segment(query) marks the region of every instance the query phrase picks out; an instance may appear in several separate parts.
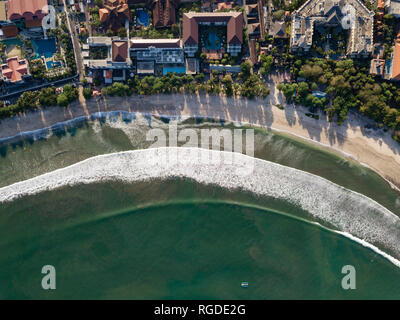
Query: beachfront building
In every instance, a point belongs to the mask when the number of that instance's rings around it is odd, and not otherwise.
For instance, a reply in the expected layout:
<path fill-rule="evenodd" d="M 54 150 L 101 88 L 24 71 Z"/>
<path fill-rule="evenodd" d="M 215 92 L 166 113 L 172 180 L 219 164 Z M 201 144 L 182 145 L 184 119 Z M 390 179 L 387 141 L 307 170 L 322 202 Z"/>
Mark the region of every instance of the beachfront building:
<path fill-rule="evenodd" d="M 213 13 L 203 12 L 199 13 L 195 12 L 183 13 L 183 44 L 185 52 L 189 57 L 194 57 L 201 47 L 203 53 L 210 54 L 217 58 L 222 55 L 222 51 L 224 50 L 223 44 L 226 43 L 227 52 L 233 56 L 237 56 L 242 51 L 243 37 L 243 14 L 240 12 L 211 12 Z M 219 39 L 215 32 L 209 32 L 205 38 L 200 36 L 199 27 L 204 26 L 207 31 L 211 27 L 226 27 L 226 39 Z"/>
<path fill-rule="evenodd" d="M 25 79 L 30 77 L 29 66 L 27 59 L 19 59 L 19 57 L 12 57 L 7 59 L 6 63 L 0 66 L 1 75 L 4 82 L 10 84 L 19 84 L 24 83 Z"/>
<path fill-rule="evenodd" d="M 247 17 L 247 23 L 249 38 L 259 40 L 264 40 L 265 34 L 265 23 L 263 5 L 264 5 L 263 0 L 247 0 L 245 9 Z"/>
<path fill-rule="evenodd" d="M 101 23 L 109 28 L 114 31 L 117 31 L 122 28 L 126 27 L 127 21 L 131 21 L 130 11 L 126 0 L 105 0 L 102 8 L 99 9 L 99 15 Z"/>
<path fill-rule="evenodd" d="M 13 23 L 4 22 L 0 22 L 0 40 L 15 38 L 16 38 L 19 32 L 17 26 Z"/>
<path fill-rule="evenodd" d="M 385 71 L 386 61 L 386 60 L 378 58 L 376 58 L 371 60 L 370 68 L 370 72 L 369 73 L 373 75 L 383 77 Z"/>
<path fill-rule="evenodd" d="M 176 11 L 180 3 L 180 0 L 147 0 L 147 6 L 152 10 L 153 16 L 153 25 L 157 28 L 169 27 L 174 24 L 176 24 Z"/>
<path fill-rule="evenodd" d="M 103 75 L 105 84 L 110 84 L 116 81 L 125 81 L 127 78 L 127 74 L 132 68 L 132 64 L 129 53 L 129 45 L 128 40 L 117 37 L 89 37 L 87 40 L 87 45 L 83 46 L 84 65 L 88 68 L 90 73 L 101 71 Z"/>
<path fill-rule="evenodd" d="M 387 68 L 386 73 L 387 73 L 385 77 L 386 78 L 393 81 L 399 81 L 400 79 L 400 34 L 399 34 L 396 39 L 395 43 L 391 57 L 387 62 Z"/>
<path fill-rule="evenodd" d="M 271 22 L 268 32 L 268 34 L 275 38 L 285 38 L 287 37 L 286 30 L 286 22 L 284 21 L 273 21 L 275 22 Z"/>
<path fill-rule="evenodd" d="M 308 0 L 297 10 L 292 15 L 292 23 L 290 43 L 292 51 L 297 52 L 307 52 L 311 48 L 313 40 L 314 29 L 320 27 L 337 27 L 350 31 L 347 42 L 346 55 L 351 57 L 360 56 L 368 56 L 373 50 L 373 30 L 374 12 L 368 10 L 364 4 L 359 0 L 348 0 L 344 1 L 330 0 Z"/>
<path fill-rule="evenodd" d="M 185 73 L 185 60 L 182 45 L 182 41 L 179 39 L 138 39 L 131 39 L 130 49 L 132 62 L 136 65 L 136 70 L 138 74 L 167 74 L 168 72 Z"/>
<path fill-rule="evenodd" d="M 388 13 L 392 15 L 397 18 L 400 18 L 400 1 L 398 0 L 388 0 L 385 5 L 387 8 Z"/>
<path fill-rule="evenodd" d="M 48 4 L 46 0 L 7 0 L 8 15 L 8 19 L 16 24 L 19 28 L 34 29 L 42 29 L 42 20 L 47 13 L 41 9 Z"/>

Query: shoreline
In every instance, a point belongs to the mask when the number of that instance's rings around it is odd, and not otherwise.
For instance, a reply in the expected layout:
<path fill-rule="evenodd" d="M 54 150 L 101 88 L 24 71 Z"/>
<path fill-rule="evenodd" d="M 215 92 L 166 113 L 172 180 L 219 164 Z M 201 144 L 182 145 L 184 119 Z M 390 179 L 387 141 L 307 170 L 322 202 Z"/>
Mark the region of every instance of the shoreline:
<path fill-rule="evenodd" d="M 347 120 L 340 126 L 335 123 L 330 123 L 322 112 L 318 112 L 320 119 L 316 120 L 305 115 L 309 110 L 304 107 L 287 104 L 275 86 L 271 86 L 271 94 L 265 99 L 246 100 L 248 99 L 202 94 L 181 94 L 120 97 L 107 97 L 98 101 L 93 98 L 83 104 L 77 101 L 66 108 L 55 107 L 29 112 L 23 115 L 5 119 L 0 122 L 0 142 L 15 137 L 32 134 L 36 131 L 48 130 L 52 127 L 80 119 L 87 120 L 96 117 L 96 113 L 126 112 L 133 113 L 141 113 L 158 117 L 166 117 L 182 119 L 191 118 L 206 118 L 231 122 L 267 129 L 285 134 L 326 149 L 343 157 L 349 158 L 379 174 L 383 178 L 396 190 L 400 192 L 400 144 L 393 139 L 390 134 L 382 129 L 376 130 L 368 129 L 364 126 L 375 122 L 358 114 L 350 113 Z M 282 110 L 274 106 L 278 103 L 286 107 Z"/>

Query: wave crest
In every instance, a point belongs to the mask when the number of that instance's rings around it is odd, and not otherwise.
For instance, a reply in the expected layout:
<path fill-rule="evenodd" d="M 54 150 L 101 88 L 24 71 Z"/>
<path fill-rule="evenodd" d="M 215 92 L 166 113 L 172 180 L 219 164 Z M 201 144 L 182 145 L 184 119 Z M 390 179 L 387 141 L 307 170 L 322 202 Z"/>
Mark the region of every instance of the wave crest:
<path fill-rule="evenodd" d="M 8 202 L 27 195 L 31 195 L 65 186 L 111 181 L 134 182 L 155 179 L 166 179 L 175 177 L 188 178 L 202 184 L 214 184 L 227 189 L 241 189 L 262 196 L 267 196 L 286 201 L 307 211 L 315 218 L 329 225 L 344 235 L 348 234 L 372 245 L 367 246 L 400 267 L 400 261 L 386 254 L 374 246 L 389 250 L 396 258 L 400 258 L 400 218 L 370 198 L 335 184 L 323 178 L 300 170 L 240 154 L 234 154 L 234 162 L 223 161 L 224 158 L 232 159 L 232 153 L 228 152 L 193 148 L 157 148 L 151 149 L 130 151 L 93 157 L 76 164 L 37 177 L 0 188 L 0 202 Z M 180 160 L 163 166 L 165 159 L 172 156 L 176 157 Z M 198 158 L 217 158 L 222 161 L 206 163 Z M 242 175 L 251 169 L 252 175 Z"/>

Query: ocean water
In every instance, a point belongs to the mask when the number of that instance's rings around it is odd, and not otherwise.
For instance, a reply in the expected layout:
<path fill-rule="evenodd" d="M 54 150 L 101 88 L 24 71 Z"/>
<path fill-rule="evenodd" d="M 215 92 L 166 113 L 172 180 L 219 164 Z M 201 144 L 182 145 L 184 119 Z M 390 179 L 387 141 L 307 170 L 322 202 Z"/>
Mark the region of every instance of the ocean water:
<path fill-rule="evenodd" d="M 183 180 L 135 184 L 111 183 L 70 187 L 25 198 L 6 204 L 0 211 L 0 230 L 2 237 L 0 243 L 1 287 L 0 298 L 81 299 L 95 298 L 146 299 L 324 299 L 390 299 L 399 298 L 400 269 L 372 251 L 340 235 L 284 213 L 294 213 L 299 209 L 280 202 L 266 202 L 249 194 L 237 194 L 215 187 L 206 187 Z M 57 289 L 52 291 L 41 290 L 41 267 L 48 264 L 53 265 L 57 272 Z M 343 276 L 341 272 L 343 265 L 353 265 L 356 269 L 357 290 L 343 290 L 341 286 Z M 249 281 L 249 288 L 240 288 L 241 281 Z"/>
<path fill-rule="evenodd" d="M 268 299 L 275 298 L 333 298 L 366 299 L 400 298 L 400 269 L 373 251 L 347 238 L 298 217 L 307 217 L 307 213 L 285 202 L 255 196 L 244 192 L 224 190 L 215 186 L 203 186 L 187 180 L 169 180 L 127 184 L 114 182 L 68 187 L 21 198 L 0 206 L 0 298 L 81 298 L 189 299 L 196 298 Z M 148 128 L 165 127 L 169 120 L 138 115 L 132 117 L 115 115 L 106 119 L 81 122 L 77 125 L 60 126 L 55 130 L 37 133 L 35 138 L 2 142 L 0 146 L 0 186 L 4 186 L 70 165 L 96 155 L 121 151 L 146 148 L 152 143 L 145 140 Z M 257 129 L 255 139 L 257 157 L 316 174 L 347 188 L 361 193 L 375 200 L 396 214 L 400 216 L 400 195 L 374 172 L 351 161 L 287 136 Z M 47 264 L 55 265 L 57 272 L 57 289 L 50 292 L 41 289 L 41 267 Z M 343 290 L 341 286 L 341 267 L 352 264 L 357 270 L 357 290 Z M 181 123 L 179 128 L 234 128 L 228 124 L 196 119 Z M 241 281 L 249 281 L 249 289 L 240 288 Z"/>

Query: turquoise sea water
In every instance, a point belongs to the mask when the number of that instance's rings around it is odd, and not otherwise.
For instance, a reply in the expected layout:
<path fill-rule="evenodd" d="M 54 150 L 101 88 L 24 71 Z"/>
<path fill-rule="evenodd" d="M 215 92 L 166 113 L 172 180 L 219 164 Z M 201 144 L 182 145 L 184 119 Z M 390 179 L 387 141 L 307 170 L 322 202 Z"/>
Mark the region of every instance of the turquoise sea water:
<path fill-rule="evenodd" d="M 8 299 L 19 298 L 165 298 L 169 299 L 216 298 L 248 299 L 295 298 L 400 298 L 400 269 L 372 251 L 340 235 L 299 218 L 308 216 L 296 207 L 271 199 L 265 199 L 241 192 L 229 192 L 214 186 L 205 187 L 189 181 L 176 180 L 132 184 L 106 183 L 65 188 L 19 199 L 0 206 L 0 297 Z M 165 123 L 156 119 L 137 119 L 131 122 L 114 119 L 84 123 L 79 128 L 71 127 L 39 141 L 28 140 L 1 147 L 0 167 L 1 185 L 3 186 L 72 164 L 94 155 L 149 147 L 144 135 L 150 124 Z M 399 215 L 399 195 L 378 175 L 356 164 L 325 151 L 285 136 L 257 130 L 255 140 L 257 157 L 318 174 L 347 188 L 366 194 Z M 55 265 L 57 272 L 57 290 L 49 292 L 41 289 L 41 267 L 47 264 Z M 357 269 L 357 290 L 349 291 L 341 289 L 341 267 L 351 264 Z M 213 127 L 221 124 L 187 121 L 182 127 Z M 249 289 L 240 288 L 241 281 L 249 281 Z"/>

